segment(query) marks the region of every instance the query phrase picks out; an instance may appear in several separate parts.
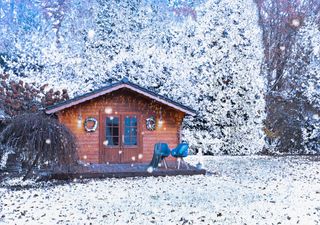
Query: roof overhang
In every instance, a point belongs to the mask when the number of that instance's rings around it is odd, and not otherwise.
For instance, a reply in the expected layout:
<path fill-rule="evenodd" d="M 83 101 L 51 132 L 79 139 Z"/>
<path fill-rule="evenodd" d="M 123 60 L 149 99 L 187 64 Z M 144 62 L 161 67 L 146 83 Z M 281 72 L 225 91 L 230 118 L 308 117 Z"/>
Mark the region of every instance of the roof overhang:
<path fill-rule="evenodd" d="M 96 98 L 115 91 L 121 89 L 126 88 L 156 101 L 180 111 L 192 116 L 196 116 L 196 111 L 171 100 L 163 96 L 161 96 L 137 85 L 131 83 L 125 82 L 126 83 L 121 82 L 118 84 L 114 85 L 107 88 L 102 89 L 99 91 L 88 93 L 83 95 L 52 106 L 47 107 L 45 111 L 48 114 L 52 114 L 63 110 L 79 104 Z"/>

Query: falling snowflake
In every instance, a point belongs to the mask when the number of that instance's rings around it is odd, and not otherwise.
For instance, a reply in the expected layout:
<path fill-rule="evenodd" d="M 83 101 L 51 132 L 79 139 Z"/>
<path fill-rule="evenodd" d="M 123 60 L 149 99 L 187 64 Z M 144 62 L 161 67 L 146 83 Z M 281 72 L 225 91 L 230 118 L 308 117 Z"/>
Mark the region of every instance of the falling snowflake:
<path fill-rule="evenodd" d="M 301 23 L 299 19 L 296 18 L 291 21 L 292 26 L 297 27 L 299 27 Z"/>
<path fill-rule="evenodd" d="M 148 173 L 152 173 L 153 171 L 153 167 L 149 166 L 151 167 L 148 167 L 147 171 Z"/>
<path fill-rule="evenodd" d="M 95 31 L 91 29 L 88 31 L 88 37 L 91 41 L 93 39 L 95 35 Z"/>

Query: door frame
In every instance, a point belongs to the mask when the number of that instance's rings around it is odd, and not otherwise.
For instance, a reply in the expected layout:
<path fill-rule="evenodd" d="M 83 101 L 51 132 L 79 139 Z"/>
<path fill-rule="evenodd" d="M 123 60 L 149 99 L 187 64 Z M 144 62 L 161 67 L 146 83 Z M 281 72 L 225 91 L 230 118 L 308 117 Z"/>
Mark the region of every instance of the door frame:
<path fill-rule="evenodd" d="M 137 149 L 138 154 L 142 153 L 142 122 L 143 120 L 142 113 L 138 112 L 122 112 L 115 114 L 107 114 L 102 110 L 100 110 L 99 115 L 99 163 L 106 163 L 106 148 L 113 149 L 117 149 L 122 152 L 122 156 L 123 158 L 124 150 L 127 149 Z M 119 145 L 117 146 L 111 146 L 105 147 L 103 143 L 105 140 L 105 121 L 106 117 L 112 117 L 110 116 L 119 117 Z M 137 121 L 137 145 L 133 146 L 126 146 L 123 144 L 124 126 L 124 117 L 129 115 L 136 115 Z M 128 162 L 123 162 L 121 156 L 120 157 L 119 162 L 116 163 L 130 163 Z M 139 162 L 139 159 L 136 159 L 135 162 Z"/>
<path fill-rule="evenodd" d="M 137 120 L 137 145 L 132 146 L 124 145 L 123 140 L 123 138 L 124 136 L 121 136 L 121 146 L 123 153 L 123 158 L 120 159 L 124 159 L 128 153 L 128 151 L 135 151 L 136 153 L 136 159 L 133 161 L 128 160 L 124 162 L 123 161 L 120 163 L 135 163 L 139 162 L 138 156 L 141 152 L 142 154 L 142 135 L 141 128 L 142 130 L 140 119 L 142 122 L 142 114 L 138 112 L 124 112 L 122 113 L 121 114 L 121 129 L 122 135 L 124 135 L 125 131 L 124 129 L 125 127 L 125 120 L 124 120 L 126 116 L 130 116 L 135 115 Z"/>
<path fill-rule="evenodd" d="M 105 148 L 104 143 L 106 135 L 105 134 L 105 121 L 106 117 L 119 117 L 119 145 L 117 146 L 108 146 L 109 149 L 117 150 L 120 151 L 121 149 L 121 141 L 120 132 L 122 124 L 121 123 L 121 118 L 119 114 L 107 114 L 102 112 L 104 111 L 100 110 L 99 117 L 99 125 L 100 123 L 99 130 L 99 163 L 106 163 L 106 159 Z"/>

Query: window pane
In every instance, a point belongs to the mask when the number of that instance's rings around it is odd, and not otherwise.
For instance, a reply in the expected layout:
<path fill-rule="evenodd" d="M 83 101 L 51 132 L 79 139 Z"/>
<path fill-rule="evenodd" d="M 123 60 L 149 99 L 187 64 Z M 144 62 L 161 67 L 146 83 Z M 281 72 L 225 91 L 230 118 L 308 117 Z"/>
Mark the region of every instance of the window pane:
<path fill-rule="evenodd" d="M 107 136 L 106 139 L 108 142 L 107 141 L 107 146 L 114 146 L 114 142 L 112 136 Z"/>
<path fill-rule="evenodd" d="M 116 147 L 119 143 L 119 137 L 114 137 L 116 136 L 112 137 L 114 147 L 115 145 Z"/>
<path fill-rule="evenodd" d="M 106 120 L 106 126 L 108 127 L 112 126 L 113 123 L 112 122 L 108 117 Z"/>
<path fill-rule="evenodd" d="M 129 136 L 130 134 L 130 127 L 127 127 L 126 125 L 125 130 L 125 136 Z"/>
<path fill-rule="evenodd" d="M 137 137 L 136 136 L 132 136 L 131 139 L 131 144 L 133 145 L 137 145 Z"/>
<path fill-rule="evenodd" d="M 117 117 L 107 117 L 106 120 L 106 134 L 107 146 L 115 146 L 119 145 L 119 118 Z"/>
<path fill-rule="evenodd" d="M 106 136 L 119 136 L 119 128 L 117 127 L 106 127 Z"/>
<path fill-rule="evenodd" d="M 124 145 L 137 145 L 137 120 L 136 116 L 126 116 L 124 119 Z"/>
<path fill-rule="evenodd" d="M 137 118 L 136 117 L 132 117 L 131 120 L 131 126 L 137 126 Z"/>
<path fill-rule="evenodd" d="M 129 136 L 125 136 L 124 139 L 124 144 L 127 145 L 131 145 L 130 138 Z"/>
<path fill-rule="evenodd" d="M 119 136 L 119 128 L 117 127 L 113 127 L 112 132 L 112 136 Z"/>
<path fill-rule="evenodd" d="M 112 133 L 111 128 L 111 127 L 106 127 L 106 136 L 111 136 L 111 131 Z"/>
<path fill-rule="evenodd" d="M 126 116 L 125 119 L 125 126 L 130 126 L 130 124 L 131 118 L 128 116 Z"/>
<path fill-rule="evenodd" d="M 118 126 L 119 124 L 119 118 L 117 117 L 107 117 L 106 120 L 106 125 L 109 126 Z"/>

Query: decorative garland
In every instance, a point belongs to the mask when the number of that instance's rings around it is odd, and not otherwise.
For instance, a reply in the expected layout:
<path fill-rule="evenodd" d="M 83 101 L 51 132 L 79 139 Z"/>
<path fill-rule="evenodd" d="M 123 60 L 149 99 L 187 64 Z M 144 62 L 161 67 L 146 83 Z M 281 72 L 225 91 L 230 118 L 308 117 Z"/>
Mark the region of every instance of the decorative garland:
<path fill-rule="evenodd" d="M 156 123 L 155 118 L 156 117 L 152 116 L 146 119 L 146 128 L 151 131 L 155 130 L 156 126 Z"/>
<path fill-rule="evenodd" d="M 97 128 L 98 124 L 98 123 L 97 119 L 92 117 L 87 117 L 89 118 L 86 118 L 84 123 L 84 127 L 87 132 L 95 132 Z M 93 122 L 93 126 L 89 127 L 88 128 L 88 124 L 89 122 Z"/>

